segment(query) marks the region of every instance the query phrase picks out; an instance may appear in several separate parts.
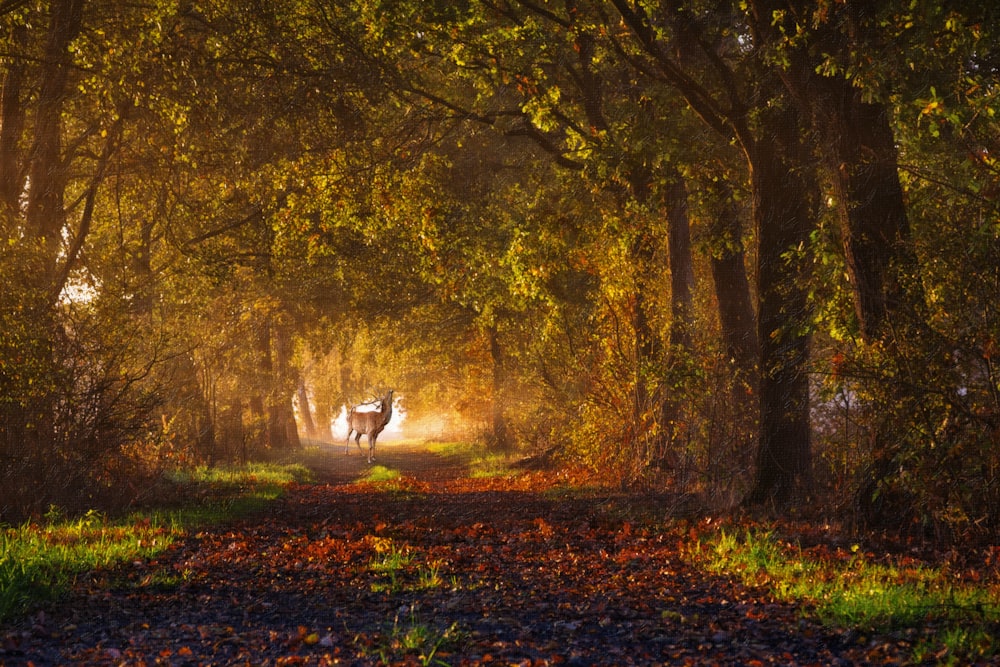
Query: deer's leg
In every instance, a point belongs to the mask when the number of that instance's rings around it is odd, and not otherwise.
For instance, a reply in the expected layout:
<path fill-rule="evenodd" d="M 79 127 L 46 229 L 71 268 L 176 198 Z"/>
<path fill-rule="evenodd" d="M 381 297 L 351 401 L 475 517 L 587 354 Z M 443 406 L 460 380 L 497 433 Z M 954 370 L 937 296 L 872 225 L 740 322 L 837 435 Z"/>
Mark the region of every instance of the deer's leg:
<path fill-rule="evenodd" d="M 347 437 L 345 441 L 345 454 L 349 456 L 350 448 L 349 450 L 349 445 L 353 431 L 353 429 L 349 429 L 349 431 Z"/>
<path fill-rule="evenodd" d="M 360 443 L 360 439 L 363 434 L 361 431 L 357 431 L 356 434 L 355 441 L 359 452 L 363 451 L 361 446 Z"/>
<path fill-rule="evenodd" d="M 368 463 L 372 463 L 374 461 L 375 439 L 378 436 L 370 433 L 368 436 L 369 451 L 368 458 Z"/>

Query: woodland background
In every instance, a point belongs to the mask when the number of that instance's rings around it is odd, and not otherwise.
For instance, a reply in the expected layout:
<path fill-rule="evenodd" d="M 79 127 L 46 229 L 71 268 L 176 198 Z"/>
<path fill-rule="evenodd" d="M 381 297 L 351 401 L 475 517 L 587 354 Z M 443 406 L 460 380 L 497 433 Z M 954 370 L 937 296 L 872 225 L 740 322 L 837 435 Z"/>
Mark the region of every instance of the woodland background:
<path fill-rule="evenodd" d="M 336 0 L 86 2 L 82 0 L 3 0 L 0 11 L 0 521 L 11 522 L 50 508 L 116 507 L 140 501 L 167 469 L 203 462 L 241 461 L 300 446 L 300 436 L 325 440 L 341 407 L 395 387 L 411 425 L 437 437 L 479 437 L 498 450 L 548 454 L 625 488 L 680 491 L 718 509 L 740 503 L 819 513 L 944 541 L 996 541 L 1000 520 L 1000 118 L 1000 10 L 992 0 L 693 0 Z"/>

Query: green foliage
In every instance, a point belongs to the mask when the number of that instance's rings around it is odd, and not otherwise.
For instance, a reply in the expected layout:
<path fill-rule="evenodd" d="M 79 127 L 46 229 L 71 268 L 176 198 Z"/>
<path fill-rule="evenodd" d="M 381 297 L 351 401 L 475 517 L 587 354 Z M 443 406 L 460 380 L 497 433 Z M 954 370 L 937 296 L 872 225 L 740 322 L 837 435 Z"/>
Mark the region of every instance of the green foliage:
<path fill-rule="evenodd" d="M 741 151 L 771 105 L 785 104 L 778 82 L 805 76 L 814 92 L 846 81 L 862 100 L 888 109 L 910 230 L 894 280 L 916 296 L 876 340 L 862 341 L 847 258 L 851 230 L 833 224 L 837 202 L 829 182 L 808 243 L 775 254 L 810 264 L 808 324 L 780 312 L 798 333 L 813 333 L 814 430 L 832 490 L 930 537 L 994 539 L 1000 527 L 997 447 L 1000 234 L 996 4 L 888 2 L 861 13 L 842 3 L 809 2 L 757 25 L 747 4 L 679 8 L 649 3 L 648 34 L 610 3 L 585 1 L 566 6 L 365 0 L 316 6 L 296 0 L 251 6 L 225 2 L 194 6 L 157 0 L 141 7 L 111 3 L 90 8 L 67 56 L 66 94 L 40 99 L 59 59 L 46 57 L 48 5 L 26 4 L 3 14 L 3 76 L 21 87 L 4 110 L 0 220 L 0 499 L 3 517 L 21 519 L 56 502 L 74 509 L 131 503 L 166 468 L 209 460 L 244 460 L 295 444 L 291 398 L 302 381 L 321 425 L 375 386 L 397 386 L 413 422 L 539 452 L 552 450 L 626 484 L 674 487 L 730 504 L 744 491 L 758 427 L 754 359 L 728 360 L 712 262 L 728 255 L 759 257 L 760 229 L 749 229 L 752 180 Z M 680 175 L 689 185 L 695 248 L 693 314 L 673 313 L 669 185 Z M 710 189 L 729 189 L 740 224 L 721 226 Z M 809 131 L 810 156 L 829 157 L 832 137 Z M 47 216 L 29 204 L 36 185 L 54 197 Z M 56 147 L 48 165 L 34 164 L 43 144 Z M 689 327 L 691 341 L 673 345 L 677 325 Z M 502 459 L 481 464 L 488 474 L 502 474 Z M 51 176 L 48 184 L 25 181 L 27 173 Z M 827 110 L 802 108 L 815 121 Z"/>
<path fill-rule="evenodd" d="M 380 465 L 373 465 L 363 479 L 368 482 L 387 482 L 400 479 L 401 475 L 399 471 Z"/>
<path fill-rule="evenodd" d="M 147 521 L 111 522 L 96 512 L 90 512 L 76 520 L 59 519 L 56 512 L 50 512 L 51 521 L 45 525 L 25 524 L 17 528 L 1 528 L 0 533 L 0 619 L 6 619 L 21 613 L 32 604 L 56 598 L 82 573 L 141 558 L 148 558 L 165 549 L 177 536 L 173 530 Z"/>
<path fill-rule="evenodd" d="M 60 507 L 50 506 L 44 524 L 26 523 L 14 528 L 0 526 L 0 621 L 15 616 L 37 603 L 58 598 L 85 572 L 109 568 L 120 563 L 153 557 L 190 529 L 246 515 L 259 510 L 282 494 L 284 486 L 293 481 L 304 481 L 308 475 L 303 465 L 254 465 L 241 468 L 200 468 L 171 474 L 170 504 L 180 503 L 178 507 L 155 509 L 133 514 L 124 519 L 111 519 L 92 509 L 76 519 L 68 519 Z"/>
<path fill-rule="evenodd" d="M 372 588 L 375 592 L 383 591 L 394 593 L 405 591 L 419 591 L 444 587 L 446 583 L 440 572 L 442 562 L 434 560 L 427 562 L 417 562 L 417 554 L 404 545 L 399 545 L 391 539 L 372 536 L 368 540 L 376 555 L 369 563 L 369 569 L 380 577 L 379 581 L 373 583 Z"/>
<path fill-rule="evenodd" d="M 1000 598 L 995 588 L 974 582 L 956 581 L 954 573 L 946 569 L 933 568 L 903 559 L 898 562 L 875 562 L 855 544 L 848 553 L 828 553 L 823 546 L 809 551 L 783 542 L 772 532 L 748 531 L 741 537 L 722 530 L 715 536 L 700 544 L 689 553 L 691 560 L 716 572 L 735 575 L 749 585 L 765 587 L 781 600 L 808 602 L 826 623 L 860 632 L 905 632 L 920 638 L 915 644 L 915 660 L 939 653 L 953 661 L 988 659 L 1000 650 L 1000 639 L 995 630 L 1000 622 Z"/>
<path fill-rule="evenodd" d="M 420 665 L 448 665 L 436 657 L 438 653 L 461 645 L 463 634 L 457 621 L 446 628 L 439 628 L 428 622 L 422 620 L 415 605 L 403 613 L 403 619 L 398 612 L 391 623 L 377 640 L 374 648 L 382 662 L 388 663 L 404 658 L 416 658 Z"/>
<path fill-rule="evenodd" d="M 466 468 L 472 478 L 504 477 L 511 473 L 512 458 L 510 454 L 492 450 L 482 442 L 431 442 L 426 445 L 426 449 L 436 455 L 447 459 L 455 464 Z"/>

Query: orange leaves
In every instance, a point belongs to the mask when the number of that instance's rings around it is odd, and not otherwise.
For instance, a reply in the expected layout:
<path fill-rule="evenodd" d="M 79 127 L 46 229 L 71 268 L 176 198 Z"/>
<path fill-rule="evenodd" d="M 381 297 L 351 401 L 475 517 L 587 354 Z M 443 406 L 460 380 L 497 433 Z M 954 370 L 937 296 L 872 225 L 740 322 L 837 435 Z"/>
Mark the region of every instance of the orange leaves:
<path fill-rule="evenodd" d="M 227 528 L 205 528 L 132 576 L 136 584 L 66 602 L 58 613 L 80 617 L 72 623 L 47 619 L 35 639 L 17 640 L 16 651 L 39 664 L 83 661 L 284 664 L 465 664 L 469 665 L 628 664 L 748 664 L 852 662 L 865 656 L 820 626 L 808 622 L 797 607 L 769 600 L 731 580 L 709 576 L 691 564 L 689 545 L 715 526 L 702 522 L 666 528 L 641 517 L 663 517 L 655 500 L 551 493 L 565 482 L 552 472 L 473 480 L 424 472 L 383 483 L 295 485 L 265 513 Z M 841 558 L 841 552 L 815 547 L 815 557 Z M 54 646 L 52 628 L 66 628 Z"/>

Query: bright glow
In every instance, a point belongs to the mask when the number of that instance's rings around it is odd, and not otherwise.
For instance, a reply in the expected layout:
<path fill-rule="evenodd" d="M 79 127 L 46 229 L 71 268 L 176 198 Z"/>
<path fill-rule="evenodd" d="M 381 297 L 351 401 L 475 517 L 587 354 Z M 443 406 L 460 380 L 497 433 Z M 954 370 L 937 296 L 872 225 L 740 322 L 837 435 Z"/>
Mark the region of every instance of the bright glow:
<path fill-rule="evenodd" d="M 406 418 L 406 411 L 400 404 L 401 396 L 395 396 L 393 402 L 393 413 L 389 423 L 379 436 L 378 442 L 381 444 L 384 440 L 398 439 L 402 437 L 403 422 Z M 333 438 L 335 442 L 344 440 L 347 436 L 347 407 L 342 405 L 339 414 L 331 423 Z M 357 407 L 357 412 L 376 411 L 376 407 L 371 405 Z M 367 442 L 366 436 L 362 436 L 363 445 Z"/>

